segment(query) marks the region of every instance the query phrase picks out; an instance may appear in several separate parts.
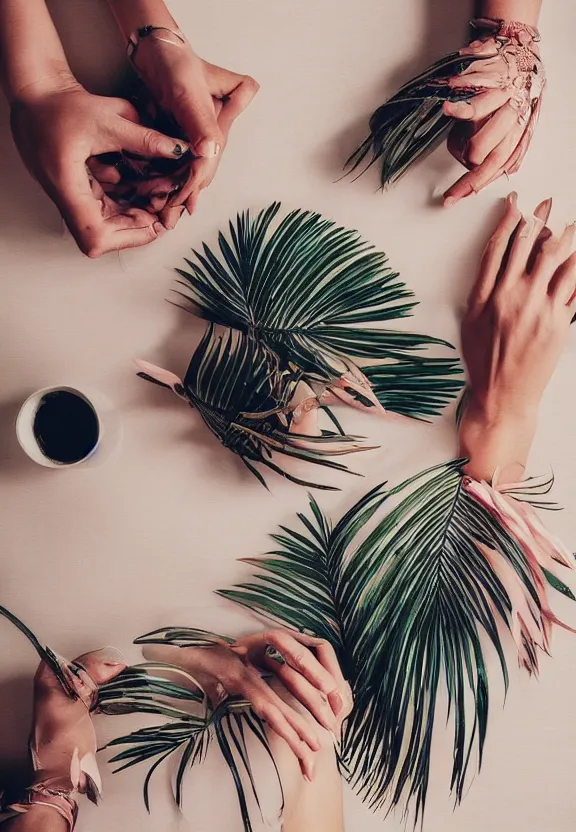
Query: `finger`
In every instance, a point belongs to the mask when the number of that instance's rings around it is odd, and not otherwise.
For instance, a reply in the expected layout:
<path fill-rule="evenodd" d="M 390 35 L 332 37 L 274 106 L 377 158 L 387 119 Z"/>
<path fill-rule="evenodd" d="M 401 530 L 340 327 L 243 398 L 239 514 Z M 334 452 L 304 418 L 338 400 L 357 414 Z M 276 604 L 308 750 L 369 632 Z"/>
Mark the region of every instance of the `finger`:
<path fill-rule="evenodd" d="M 547 287 L 550 290 L 549 286 L 557 269 L 566 261 L 573 251 L 576 228 L 576 224 L 569 224 L 559 237 L 552 236 L 542 244 L 541 249 L 535 259 L 532 275 L 532 279 L 536 282 Z"/>
<path fill-rule="evenodd" d="M 485 68 L 481 70 L 476 70 L 469 73 L 464 73 L 454 77 L 449 80 L 449 86 L 454 89 L 461 89 L 473 87 L 487 90 L 494 89 L 499 89 L 501 85 L 501 78 L 499 72 L 490 72 Z"/>
<path fill-rule="evenodd" d="M 91 174 L 102 184 L 118 184 L 121 180 L 121 175 L 116 165 L 112 165 L 104 163 L 96 156 L 89 158 L 86 163 Z"/>
<path fill-rule="evenodd" d="M 256 714 L 280 737 L 285 741 L 298 760 L 304 777 L 310 781 L 314 779 L 314 753 L 307 744 L 302 741 L 296 731 L 279 708 L 267 702 L 263 704 L 253 701 L 252 706 Z"/>
<path fill-rule="evenodd" d="M 172 110 L 175 117 L 188 139 L 192 151 L 195 156 L 203 158 L 212 158 L 219 155 L 222 149 L 223 139 L 217 119 L 212 95 L 203 72 L 199 71 L 187 76 L 185 90 L 177 95 L 172 102 Z"/>
<path fill-rule="evenodd" d="M 460 200 L 478 192 L 504 173 L 506 164 L 521 137 L 522 129 L 519 124 L 516 129 L 510 132 L 509 136 L 494 149 L 488 155 L 481 165 L 463 176 L 444 193 L 444 207 L 451 207 Z"/>
<path fill-rule="evenodd" d="M 506 268 L 506 279 L 511 280 L 515 279 L 529 272 L 529 260 L 549 217 L 552 205 L 551 198 L 540 203 L 535 210 L 533 215 L 529 217 L 522 217 L 512 244 Z"/>
<path fill-rule="evenodd" d="M 246 76 L 236 76 L 242 78 L 235 87 L 225 94 L 222 100 L 223 104 L 218 120 L 219 125 L 223 135 L 226 139 L 233 123 L 252 101 L 259 89 L 259 85 L 253 78 Z"/>
<path fill-rule="evenodd" d="M 192 215 L 196 209 L 200 198 L 200 191 L 196 192 L 193 192 L 188 198 L 185 203 L 185 207 L 189 215 Z"/>
<path fill-rule="evenodd" d="M 456 102 L 446 101 L 443 106 L 443 112 L 447 115 L 460 120 L 475 122 L 481 121 L 497 111 L 510 100 L 510 92 L 505 90 L 495 89 L 479 93 L 471 99 L 467 101 L 460 101 Z"/>
<path fill-rule="evenodd" d="M 465 153 L 467 167 L 476 167 L 482 164 L 491 152 L 502 143 L 517 124 L 517 113 L 511 106 L 505 105 L 491 115 L 475 134 L 469 139 Z"/>
<path fill-rule="evenodd" d="M 276 630 L 267 634 L 267 642 L 280 653 L 288 665 L 299 672 L 315 687 L 327 696 L 337 690 L 338 686 L 336 679 L 325 669 L 307 646 L 303 644 L 287 631 Z M 267 657 L 266 664 L 270 669 L 275 670 L 274 661 Z"/>
<path fill-rule="evenodd" d="M 495 231 L 489 240 L 482 257 L 478 276 L 469 298 L 468 305 L 470 309 L 476 306 L 483 306 L 489 299 L 495 287 L 517 228 L 522 216 L 517 206 L 517 194 L 513 192 L 506 197 L 504 214 Z"/>
<path fill-rule="evenodd" d="M 334 648 L 328 641 L 311 637 L 300 633 L 294 633 L 294 637 L 313 650 L 319 662 L 336 681 L 338 690 L 328 694 L 329 702 L 335 715 L 342 718 L 350 712 L 353 704 L 352 692 L 350 686 L 344 677 Z"/>
<path fill-rule="evenodd" d="M 576 253 L 572 253 L 557 269 L 550 283 L 549 292 L 552 297 L 559 303 L 569 307 L 574 301 L 576 294 Z"/>
<path fill-rule="evenodd" d="M 114 124 L 113 138 L 117 145 L 116 150 L 125 150 L 149 158 L 159 157 L 173 159 L 182 157 L 189 149 L 187 143 L 179 139 L 171 138 L 151 128 L 136 124 L 127 119 L 119 118 Z"/>
<path fill-rule="evenodd" d="M 302 674 L 285 664 L 276 670 L 276 675 L 292 695 L 296 699 L 309 711 L 319 724 L 334 735 L 338 728 L 336 717 L 329 703 L 328 698 L 307 680 Z"/>
<path fill-rule="evenodd" d="M 160 212 L 159 217 L 160 220 L 167 230 L 173 230 L 176 226 L 185 210 L 185 206 L 177 206 L 173 207 L 167 206 Z"/>
<path fill-rule="evenodd" d="M 90 176 L 84 162 L 70 161 L 62 170 L 58 181 L 50 183 L 49 193 L 59 208 L 65 222 L 82 252 L 91 258 L 95 258 L 109 252 L 147 244 L 167 231 L 155 216 L 143 210 L 129 209 L 121 214 L 119 207 L 108 197 L 97 198 L 93 192 Z"/>

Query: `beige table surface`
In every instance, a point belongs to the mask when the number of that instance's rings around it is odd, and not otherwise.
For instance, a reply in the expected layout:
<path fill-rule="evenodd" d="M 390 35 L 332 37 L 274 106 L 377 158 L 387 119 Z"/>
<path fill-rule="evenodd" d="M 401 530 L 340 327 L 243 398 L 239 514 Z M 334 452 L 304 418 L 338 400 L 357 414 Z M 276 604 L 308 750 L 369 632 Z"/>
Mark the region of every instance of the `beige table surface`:
<path fill-rule="evenodd" d="M 191 246 L 210 239 L 235 211 L 281 199 L 287 208 L 311 207 L 362 233 L 383 249 L 422 302 L 410 327 L 456 340 L 458 317 L 480 249 L 508 186 L 506 180 L 446 213 L 434 205 L 434 196 L 461 172 L 443 149 L 385 196 L 375 193 L 376 178 L 336 183 L 344 157 L 364 134 L 367 116 L 400 81 L 461 42 L 469 4 L 436 0 L 221 0 L 204 4 L 173 0 L 173 12 L 199 52 L 212 61 L 253 75 L 262 83 L 259 96 L 235 128 L 215 183 L 201 200 L 199 213 L 152 247 L 94 261 L 84 258 L 61 230 L 57 212 L 24 171 L 10 140 L 6 107 L 1 108 L 0 294 L 0 599 L 29 623 L 46 643 L 68 657 L 111 642 L 137 660 L 131 639 L 164 623 L 210 626 L 236 635 L 253 627 L 248 616 L 215 598 L 212 591 L 248 574 L 236 558 L 265 552 L 268 533 L 306 505 L 305 491 L 273 478 L 269 495 L 209 434 L 196 416 L 165 393 L 136 379 L 130 360 L 140 356 L 182 373 L 200 331 L 194 321 L 166 303 L 177 267 Z M 484 769 L 455 814 L 448 793 L 449 740 L 439 736 L 425 828 L 429 832 L 568 832 L 576 827 L 574 693 L 576 686 L 576 641 L 569 633 L 555 633 L 552 660 L 543 659 L 540 682 L 515 675 L 505 710 L 494 698 Z M 65 382 L 96 387 L 114 402 L 123 420 L 124 438 L 116 454 L 100 467 L 56 472 L 33 466 L 16 447 L 13 426 L 18 406 L 31 391 L 46 385 Z M 527 163 L 513 182 L 527 210 L 549 194 L 555 196 L 554 224 L 576 219 L 575 116 L 574 101 L 576 6 L 559 0 L 546 0 L 541 24 L 550 82 L 541 122 Z M 142 771 L 113 777 L 103 764 L 106 800 L 100 811 L 83 810 L 78 830 L 193 830 L 197 832 L 240 832 L 232 784 L 226 769 L 213 759 L 208 769 L 190 778 L 185 821 L 172 812 L 164 774 L 153 789 L 155 811 L 149 819 L 141 803 Z M 432 427 L 408 423 L 392 424 L 348 415 L 351 429 L 374 436 L 382 449 L 353 461 L 366 480 L 342 479 L 343 492 L 320 497 L 322 506 L 337 514 L 383 477 L 395 481 L 455 452 L 451 411 Z M 534 473 L 553 468 L 557 479 L 556 497 L 568 508 L 547 520 L 576 549 L 574 427 L 576 345 L 573 340 L 548 393 L 533 459 Z M 30 707 L 30 679 L 36 660 L 31 650 L 8 625 L 0 624 L 0 758 L 5 769 L 23 757 Z M 103 66 L 112 74 L 122 66 L 122 52 L 102 0 L 64 0 L 54 6 L 75 66 L 88 84 L 99 84 Z M 404 829 L 401 818 L 374 818 L 353 795 L 346 795 L 347 832 Z M 98 721 L 102 740 L 134 723 L 116 718 Z M 576 609 L 558 607 L 576 623 Z"/>

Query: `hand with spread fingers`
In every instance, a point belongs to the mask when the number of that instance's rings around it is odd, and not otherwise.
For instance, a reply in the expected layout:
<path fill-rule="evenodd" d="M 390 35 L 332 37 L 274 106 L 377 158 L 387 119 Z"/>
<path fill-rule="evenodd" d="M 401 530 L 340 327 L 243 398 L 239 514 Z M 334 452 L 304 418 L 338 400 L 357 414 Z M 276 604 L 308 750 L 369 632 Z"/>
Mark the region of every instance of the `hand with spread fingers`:
<path fill-rule="evenodd" d="M 153 659 L 181 667 L 193 677 L 208 696 L 214 707 L 230 696 L 238 696 L 250 702 L 255 713 L 267 724 L 269 728 L 285 741 L 298 760 L 302 774 L 308 780 L 313 780 L 315 755 L 322 747 L 320 727 L 324 728 L 336 737 L 340 732 L 342 722 L 351 710 L 352 698 L 350 690 L 342 675 L 332 648 L 324 641 L 284 630 L 273 630 L 239 639 L 233 644 L 206 648 L 159 645 L 147 647 L 146 655 Z M 264 676 L 275 676 L 313 718 L 308 718 L 279 695 L 265 680 Z"/>
<path fill-rule="evenodd" d="M 444 205 L 450 207 L 461 199 L 476 193 L 504 174 L 509 175 L 518 171 L 528 150 L 538 118 L 546 79 L 539 48 L 540 35 L 535 27 L 518 21 L 509 22 L 491 19 L 476 19 L 472 24 L 476 36 L 469 46 L 460 51 L 460 57 L 473 59 L 466 69 L 448 80 L 450 89 L 469 97 L 459 101 L 447 100 L 443 106 L 444 114 L 457 120 L 448 137 L 448 149 L 469 171 L 444 193 Z"/>
<path fill-rule="evenodd" d="M 471 458 L 470 473 L 474 478 L 490 480 L 495 470 L 508 471 L 511 481 L 519 480 L 535 433 L 540 402 L 569 337 L 571 321 L 576 311 L 576 254 L 574 250 L 576 224 L 567 225 L 561 234 L 554 235 L 547 225 L 552 203 L 551 198 L 539 204 L 532 215 L 523 216 L 518 208 L 516 194 L 512 192 L 506 200 L 504 215 L 486 248 L 462 325 L 462 349 L 469 376 L 468 394 L 460 428 L 461 455 Z M 511 468 L 521 469 L 513 474 Z"/>

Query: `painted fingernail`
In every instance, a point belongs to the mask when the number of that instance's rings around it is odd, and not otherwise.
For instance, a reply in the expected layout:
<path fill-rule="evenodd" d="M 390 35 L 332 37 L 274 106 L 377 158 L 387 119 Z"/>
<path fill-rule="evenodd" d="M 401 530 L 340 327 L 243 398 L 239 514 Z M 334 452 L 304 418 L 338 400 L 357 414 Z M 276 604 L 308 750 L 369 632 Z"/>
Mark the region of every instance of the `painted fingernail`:
<path fill-rule="evenodd" d="M 443 203 L 443 207 L 446 208 L 450 208 L 454 206 L 457 202 L 457 200 L 453 197 L 448 197 L 444 199 Z"/>
<path fill-rule="evenodd" d="M 514 192 L 509 193 L 506 198 L 506 202 L 511 205 L 514 206 L 517 204 L 517 200 L 518 196 L 517 192 L 513 191 Z"/>
<path fill-rule="evenodd" d="M 179 157 L 183 155 L 185 151 L 183 145 L 179 143 L 178 143 L 174 146 L 173 150 L 173 154 L 177 157 Z"/>

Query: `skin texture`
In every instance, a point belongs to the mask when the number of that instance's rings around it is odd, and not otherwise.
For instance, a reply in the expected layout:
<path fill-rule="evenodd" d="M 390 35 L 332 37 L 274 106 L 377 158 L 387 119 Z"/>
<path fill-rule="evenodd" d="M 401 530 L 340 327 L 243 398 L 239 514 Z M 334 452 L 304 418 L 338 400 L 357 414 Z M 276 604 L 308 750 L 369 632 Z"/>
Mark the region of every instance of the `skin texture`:
<path fill-rule="evenodd" d="M 551 199 L 541 203 L 531 216 L 524 217 L 518 209 L 516 193 L 512 193 L 506 200 L 503 218 L 488 243 L 462 326 L 462 349 L 469 376 L 469 400 L 459 432 L 461 456 L 470 458 L 468 472 L 475 478 L 490 481 L 498 468 L 504 482 L 518 480 L 523 472 L 537 424 L 540 401 L 568 339 L 571 320 L 575 312 L 576 256 L 573 252 L 576 225 L 570 224 L 560 235 L 554 236 L 546 225 L 551 207 Z"/>
<path fill-rule="evenodd" d="M 106 195 L 98 180 L 99 170 L 87 171 L 86 162 L 93 155 L 128 150 L 148 157 L 175 158 L 189 150 L 186 143 L 137 124 L 138 117 L 132 105 L 125 100 L 91 95 L 74 79 L 44 0 L 0 0 L 0 78 L 11 108 L 11 124 L 15 143 L 28 169 L 54 201 L 82 252 L 93 258 L 120 249 L 148 244 L 176 225 L 186 205 L 191 213 L 201 192 L 213 179 L 233 121 L 248 104 L 259 87 L 252 79 L 203 62 L 188 46 L 179 49 L 152 36 L 138 51 L 138 69 L 159 102 L 175 115 L 186 134 L 193 138 L 195 161 L 189 178 L 176 199 L 157 213 L 151 211 L 120 206 Z M 162 2 L 116 1 L 111 5 L 127 37 L 141 25 L 162 25 L 178 28 Z"/>
<path fill-rule="evenodd" d="M 82 698 L 89 699 L 93 685 L 102 684 L 112 679 L 126 667 L 125 663 L 116 652 L 108 648 L 81 656 L 76 661 L 83 669 L 83 673 L 71 677 L 74 688 L 80 697 L 73 700 L 63 688 L 50 667 L 42 661 L 34 678 L 34 710 L 30 744 L 34 754 L 36 772 L 35 783 L 41 783 L 46 778 L 70 778 L 72 761 L 75 756 L 81 759 L 88 755 L 94 755 L 96 750 L 96 740 L 90 712 Z M 8 821 L 2 828 L 9 832 L 68 832 L 69 824 L 55 809 L 40 805 L 33 805 L 24 813 Z M 85 787 L 81 774 L 78 790 L 82 792 Z"/>
<path fill-rule="evenodd" d="M 190 45 L 168 30 L 178 31 L 178 26 L 163 3 L 156 0 L 107 0 L 127 42 L 142 27 L 150 25 L 166 28 L 139 40 L 133 64 L 155 99 L 163 109 L 173 115 L 189 140 L 195 159 L 188 182 L 170 203 L 172 208 L 185 205 L 189 213 L 193 212 L 202 190 L 210 184 L 215 175 L 233 123 L 249 104 L 258 90 L 258 85 L 254 79 L 208 63 L 195 54 Z M 166 209 L 161 216 L 164 223 L 170 226 L 180 213 Z"/>
<path fill-rule="evenodd" d="M 510 90 L 488 86 L 494 81 L 494 77 L 486 77 L 486 89 L 477 94 L 471 102 L 445 102 L 444 113 L 458 120 L 448 139 L 448 148 L 454 157 L 469 169 L 468 173 L 458 179 L 444 194 L 444 206 L 450 207 L 460 200 L 478 192 L 504 173 L 505 169 L 514 172 L 513 166 L 506 168 L 507 163 L 523 136 L 526 126 L 518 120 L 518 112 L 510 105 Z M 475 4 L 475 17 L 518 22 L 537 28 L 542 0 L 486 0 Z M 458 77 L 452 79 L 452 86 L 461 86 L 467 80 L 481 85 L 483 79 L 479 73 Z M 497 70 L 505 73 L 507 69 L 504 63 Z M 526 149 L 531 139 L 528 135 Z"/>
<path fill-rule="evenodd" d="M 273 630 L 240 639 L 230 648 L 226 646 L 209 648 L 184 648 L 161 645 L 149 646 L 145 652 L 147 658 L 180 666 L 196 679 L 213 704 L 218 704 L 228 695 L 239 695 L 250 701 L 255 712 L 288 747 L 298 761 L 303 776 L 310 782 L 314 779 L 317 753 L 322 746 L 322 730 L 336 734 L 351 708 L 351 692 L 339 669 L 333 649 L 327 642 L 284 630 Z M 313 718 L 306 718 L 277 694 L 262 678 L 262 672 L 273 675 Z M 282 664 L 266 656 L 266 645 L 274 647 L 285 659 Z"/>

